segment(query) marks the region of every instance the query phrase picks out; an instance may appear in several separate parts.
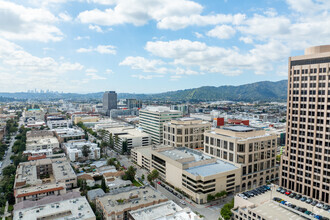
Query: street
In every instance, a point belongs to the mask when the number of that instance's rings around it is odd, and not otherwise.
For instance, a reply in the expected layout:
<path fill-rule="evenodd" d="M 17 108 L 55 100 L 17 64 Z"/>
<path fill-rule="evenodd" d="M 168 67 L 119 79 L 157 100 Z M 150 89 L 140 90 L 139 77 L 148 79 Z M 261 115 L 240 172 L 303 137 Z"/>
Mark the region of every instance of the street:
<path fill-rule="evenodd" d="M 13 154 L 12 149 L 12 147 L 15 141 L 16 134 L 11 137 L 9 145 L 5 159 L 2 161 L 2 165 L 0 169 L 0 172 L 2 176 L 2 172 L 3 168 L 9 165 L 10 165 L 10 158 Z"/>

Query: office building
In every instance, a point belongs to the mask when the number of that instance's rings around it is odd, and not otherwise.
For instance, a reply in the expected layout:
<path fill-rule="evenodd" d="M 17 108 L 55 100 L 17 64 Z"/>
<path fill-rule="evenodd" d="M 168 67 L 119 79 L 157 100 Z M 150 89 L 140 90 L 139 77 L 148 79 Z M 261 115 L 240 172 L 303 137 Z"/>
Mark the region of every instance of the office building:
<path fill-rule="evenodd" d="M 37 201 L 24 201 L 14 205 L 13 220 L 30 220 L 34 219 L 38 220 L 47 219 L 68 219 L 95 220 L 96 217 L 86 198 L 81 196 L 79 192 L 72 192 L 59 196 L 48 196 L 44 198 Z"/>
<path fill-rule="evenodd" d="M 22 115 L 23 119 L 24 122 L 27 123 L 31 123 L 31 122 L 40 120 L 43 121 L 45 120 L 45 114 L 43 110 L 39 109 L 27 109 L 29 110 L 24 110 Z"/>
<path fill-rule="evenodd" d="M 128 109 L 141 108 L 142 108 L 142 100 L 132 99 L 126 99 L 126 106 Z"/>
<path fill-rule="evenodd" d="M 41 150 L 50 149 L 53 151 L 61 150 L 60 149 L 60 147 L 59 142 L 57 138 L 53 136 L 48 136 L 50 137 L 27 137 L 26 144 L 26 150 L 29 151 L 37 151 Z"/>
<path fill-rule="evenodd" d="M 146 146 L 150 145 L 151 143 L 151 135 L 146 133 L 141 130 L 143 129 L 138 129 L 131 127 L 115 127 L 113 128 L 109 128 L 105 129 L 106 133 L 105 134 L 105 138 L 108 142 L 110 140 L 110 136 L 112 136 L 114 144 L 114 148 L 117 152 L 122 153 L 130 153 L 131 149 L 135 147 Z M 124 142 L 128 143 L 125 149 L 123 147 L 123 142 Z"/>
<path fill-rule="evenodd" d="M 103 109 L 107 116 L 108 114 L 109 116 L 110 110 L 115 109 L 117 109 L 117 93 L 114 91 L 106 91 L 103 95 Z"/>
<path fill-rule="evenodd" d="M 219 192 L 224 191 L 231 193 L 238 192 L 240 188 L 241 178 L 241 167 L 207 155 L 199 151 L 188 148 L 178 148 L 162 145 L 158 146 L 152 146 L 136 148 L 132 149 L 132 161 L 136 163 L 138 166 L 146 168 L 149 172 L 154 169 L 158 170 L 160 178 L 168 183 L 184 192 L 194 201 L 199 204 L 206 203 L 208 194 L 214 195 Z"/>
<path fill-rule="evenodd" d="M 131 187 L 122 188 L 124 189 L 116 191 L 104 195 L 104 196 L 96 198 L 96 209 L 100 211 L 103 215 L 103 219 L 108 220 L 127 220 L 129 215 L 130 211 L 139 209 L 147 207 L 167 201 L 167 198 L 159 192 L 150 187 L 147 186 L 143 188 Z"/>
<path fill-rule="evenodd" d="M 191 118 L 181 118 L 173 120 L 164 123 L 163 128 L 163 145 L 169 145 L 175 147 L 186 147 L 194 149 L 203 149 L 204 145 L 204 132 L 211 129 L 211 123 L 199 119 Z"/>
<path fill-rule="evenodd" d="M 234 164 L 238 164 L 242 166 L 241 181 L 241 191 L 248 189 L 254 188 L 257 186 L 262 185 L 269 181 L 274 180 L 279 176 L 279 169 L 276 165 L 277 135 L 267 133 L 263 129 L 239 125 L 230 125 L 221 128 L 208 131 L 205 132 L 204 153 Z"/>
<path fill-rule="evenodd" d="M 62 143 L 72 140 L 77 140 L 84 139 L 85 137 L 85 133 L 81 130 L 77 128 L 57 128 L 53 130 L 55 134 L 55 135 L 61 144 Z"/>
<path fill-rule="evenodd" d="M 140 110 L 139 114 L 140 126 L 143 130 L 145 132 L 151 135 L 153 143 L 156 144 L 162 144 L 163 142 L 163 123 L 169 121 L 173 119 L 180 118 L 183 116 L 182 112 L 175 110 L 171 110 L 167 107 L 161 106 L 148 106 L 146 109 Z"/>
<path fill-rule="evenodd" d="M 330 45 L 307 48 L 304 55 L 292 57 L 289 58 L 288 78 L 287 119 L 287 134 L 286 151 L 282 156 L 280 185 L 288 189 L 329 204 L 330 200 L 330 100 L 330 78 L 329 74 L 330 68 Z"/>

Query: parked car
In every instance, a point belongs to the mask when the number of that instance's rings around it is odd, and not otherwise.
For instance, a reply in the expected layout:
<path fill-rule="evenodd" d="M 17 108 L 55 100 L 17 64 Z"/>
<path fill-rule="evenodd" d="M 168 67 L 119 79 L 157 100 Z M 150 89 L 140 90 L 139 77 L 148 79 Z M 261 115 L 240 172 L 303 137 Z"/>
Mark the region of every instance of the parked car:
<path fill-rule="evenodd" d="M 308 205 L 309 204 L 313 202 L 313 199 L 309 198 L 305 201 Z"/>
<path fill-rule="evenodd" d="M 298 200 L 301 199 L 302 196 L 299 194 L 297 194 L 295 198 L 296 199 Z"/>
<path fill-rule="evenodd" d="M 299 200 L 303 202 L 307 200 L 307 197 L 303 197 Z"/>
<path fill-rule="evenodd" d="M 311 211 L 308 211 L 308 210 L 304 212 L 304 214 L 309 215 L 311 214 Z"/>
<path fill-rule="evenodd" d="M 291 193 L 291 191 L 287 191 L 286 190 L 285 195 L 289 196 Z"/>
<path fill-rule="evenodd" d="M 320 202 L 316 205 L 316 207 L 321 208 L 323 208 L 324 204 Z"/>
<path fill-rule="evenodd" d="M 280 187 L 275 191 L 280 192 L 284 189 L 281 187 Z"/>
<path fill-rule="evenodd" d="M 310 204 L 313 206 L 317 205 L 319 203 L 315 200 Z"/>
<path fill-rule="evenodd" d="M 277 197 L 273 197 L 273 200 L 277 202 L 281 200 L 281 199 Z"/>
<path fill-rule="evenodd" d="M 283 189 L 279 192 L 283 194 L 287 191 L 284 189 Z"/>
<path fill-rule="evenodd" d="M 327 211 L 330 209 L 330 206 L 328 205 L 324 205 L 323 208 L 326 212 Z"/>
<path fill-rule="evenodd" d="M 182 205 L 186 205 L 186 203 L 182 200 L 180 200 L 180 202 Z"/>
<path fill-rule="evenodd" d="M 301 208 L 297 210 L 301 212 L 303 213 L 307 211 L 307 209 L 305 208 Z"/>
<path fill-rule="evenodd" d="M 288 196 L 291 198 L 294 198 L 297 194 L 296 193 L 292 193 Z"/>

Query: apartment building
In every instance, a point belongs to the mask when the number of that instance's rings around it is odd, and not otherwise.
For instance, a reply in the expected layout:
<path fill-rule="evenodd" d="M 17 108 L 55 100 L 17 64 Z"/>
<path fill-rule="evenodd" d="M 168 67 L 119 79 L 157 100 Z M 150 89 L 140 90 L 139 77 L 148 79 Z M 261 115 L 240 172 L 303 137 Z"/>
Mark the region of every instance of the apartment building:
<path fill-rule="evenodd" d="M 72 127 L 72 122 L 70 120 L 66 120 L 63 119 L 59 120 L 47 120 L 47 126 L 51 129 L 59 128 L 60 127 Z"/>
<path fill-rule="evenodd" d="M 20 163 L 17 167 L 16 171 L 14 189 L 14 195 L 17 202 L 28 199 L 37 200 L 45 196 L 55 194 L 64 194 L 66 189 L 70 189 L 77 186 L 77 177 L 70 164 L 65 158 L 56 158 L 54 159 L 44 159 L 36 160 L 25 162 Z"/>
<path fill-rule="evenodd" d="M 142 129 L 138 129 L 131 127 L 112 127 L 114 128 L 109 128 L 105 129 L 106 133 L 105 135 L 105 139 L 108 140 L 110 139 L 110 135 L 112 136 L 114 143 L 114 148 L 117 152 L 124 153 L 130 153 L 131 149 L 137 147 L 150 145 L 152 141 L 151 139 L 151 135 L 147 133 L 142 131 Z M 123 147 L 123 142 L 127 142 L 127 147 L 125 150 Z"/>
<path fill-rule="evenodd" d="M 145 132 L 151 135 L 153 144 L 162 144 L 163 142 L 163 123 L 169 121 L 173 119 L 180 118 L 183 116 L 183 113 L 179 111 L 175 110 L 170 110 L 170 108 L 162 106 L 148 106 L 147 108 L 139 111 L 139 120 L 140 126 L 143 130 Z"/>
<path fill-rule="evenodd" d="M 269 181 L 276 179 L 279 175 L 279 169 L 276 165 L 277 135 L 268 133 L 263 129 L 240 125 L 229 125 L 221 128 L 205 132 L 205 140 L 204 153 L 234 164 L 238 164 L 242 166 L 241 177 L 241 191 L 253 188 L 257 186 L 262 185 Z"/>
<path fill-rule="evenodd" d="M 104 196 L 96 198 L 96 209 L 102 213 L 105 220 L 127 220 L 129 216 L 129 212 L 132 211 L 147 207 L 167 201 L 167 198 L 159 192 L 150 187 L 147 186 L 142 188 L 132 187 L 126 187 L 121 190 L 115 191 L 111 193 L 105 194 Z"/>
<path fill-rule="evenodd" d="M 23 119 L 24 122 L 33 121 L 41 120 L 44 121 L 45 119 L 45 114 L 43 110 L 39 109 L 27 109 L 29 110 L 24 110 L 22 115 Z"/>
<path fill-rule="evenodd" d="M 85 159 L 82 152 L 84 146 L 87 146 L 90 152 L 89 153 L 87 158 L 92 160 L 96 160 L 100 158 L 100 149 L 96 143 L 91 143 L 90 141 L 80 140 L 78 141 L 71 141 L 62 144 L 62 147 L 70 161 L 76 161 L 80 159 Z"/>
<path fill-rule="evenodd" d="M 57 128 L 53 130 L 56 136 L 60 143 L 63 143 L 72 140 L 77 140 L 84 139 L 85 137 L 85 133 L 79 129 L 77 128 Z"/>
<path fill-rule="evenodd" d="M 152 146 L 132 149 L 132 159 L 138 166 L 146 168 L 149 172 L 154 169 L 158 170 L 161 179 L 162 179 L 173 186 L 180 189 L 190 196 L 191 199 L 200 204 L 207 202 L 207 195 L 210 194 L 215 195 L 215 194 L 224 190 L 230 193 L 238 192 L 240 188 L 241 170 L 240 166 L 206 155 L 199 151 L 183 147 L 173 147 L 162 145 L 157 146 Z M 148 158 L 150 166 L 148 167 L 143 162 L 144 158 Z"/>
<path fill-rule="evenodd" d="M 164 123 L 163 128 L 163 145 L 169 145 L 175 147 L 185 147 L 195 149 L 203 149 L 204 145 L 204 132 L 211 129 L 211 123 L 199 119 L 191 118 L 181 118 L 173 120 Z"/>
<path fill-rule="evenodd" d="M 288 76 L 287 125 L 286 151 L 282 157 L 280 185 L 295 192 L 303 194 L 314 199 L 320 200 L 328 204 L 330 203 L 330 134 L 330 80 L 330 45 L 307 48 L 304 55 L 292 57 L 289 58 Z"/>
<path fill-rule="evenodd" d="M 24 219 L 28 220 L 33 219 L 39 220 L 44 219 L 72 219 L 91 220 L 95 220 L 96 217 L 86 198 L 82 196 L 81 197 L 79 192 L 72 192 L 58 196 L 49 196 L 46 198 L 41 199 L 37 201 L 24 201 L 14 205 L 13 220 L 20 220 Z"/>
<path fill-rule="evenodd" d="M 56 151 L 60 149 L 60 147 L 59 142 L 57 138 L 53 136 L 54 137 L 27 137 L 26 144 L 26 150 L 29 151 L 37 151 L 41 150 L 50 149 L 53 151 Z"/>

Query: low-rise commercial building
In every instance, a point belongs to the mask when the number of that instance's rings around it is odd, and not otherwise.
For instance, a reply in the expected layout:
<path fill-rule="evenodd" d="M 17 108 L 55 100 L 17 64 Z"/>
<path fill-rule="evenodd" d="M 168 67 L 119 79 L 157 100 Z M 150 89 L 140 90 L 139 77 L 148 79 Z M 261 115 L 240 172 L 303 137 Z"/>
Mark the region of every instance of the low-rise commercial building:
<path fill-rule="evenodd" d="M 60 143 L 62 143 L 66 142 L 70 140 L 76 140 L 83 139 L 85 138 L 85 134 L 80 129 L 76 128 L 57 128 L 53 130 L 56 136 Z"/>
<path fill-rule="evenodd" d="M 81 196 L 79 192 L 73 192 L 58 196 L 49 196 L 40 200 L 36 201 L 24 201 L 19 203 L 14 206 L 13 220 L 30 220 L 34 219 L 38 220 L 45 219 L 72 219 L 91 220 L 95 220 L 96 217 L 86 198 Z"/>
<path fill-rule="evenodd" d="M 55 137 L 32 137 L 34 138 L 28 137 L 26 141 L 26 150 L 29 151 L 37 151 L 41 150 L 50 149 L 53 151 L 59 150 L 60 147 L 58 139 Z"/>
<path fill-rule="evenodd" d="M 200 220 L 204 218 L 201 218 L 193 212 L 192 212 L 190 208 L 186 207 L 187 208 L 182 208 L 178 205 L 172 201 L 168 201 L 166 202 L 160 203 L 155 205 L 144 208 L 129 212 L 129 216 L 128 219 L 131 220 L 161 220 L 159 219 L 173 220 L 177 219 L 184 220 Z"/>
<path fill-rule="evenodd" d="M 143 161 L 142 154 L 144 158 L 149 158 L 150 167 L 146 169 L 150 171 L 154 169 L 158 170 L 161 178 L 168 183 L 175 187 L 180 189 L 188 195 L 193 200 L 197 203 L 206 203 L 208 194 L 214 195 L 219 192 L 224 191 L 231 193 L 238 192 L 240 188 L 241 171 L 240 167 L 222 160 L 220 160 L 202 153 L 199 151 L 187 148 L 176 148 L 162 145 L 157 147 L 153 146 L 137 148 L 132 150 L 132 160 L 140 166 L 144 167 L 148 166 Z"/>
<path fill-rule="evenodd" d="M 163 145 L 169 145 L 175 147 L 186 147 L 194 149 L 203 149 L 204 145 L 204 132 L 211 129 L 211 123 L 199 119 L 189 118 L 180 118 L 178 119 L 172 120 L 169 122 L 165 122 L 163 126 Z"/>
<path fill-rule="evenodd" d="M 84 146 L 87 146 L 89 150 L 88 156 L 87 158 L 92 160 L 96 160 L 100 158 L 100 149 L 96 143 L 93 143 L 89 141 L 81 140 L 79 141 L 70 141 L 66 143 L 63 143 L 62 146 L 63 150 L 66 152 L 67 156 L 70 160 L 71 161 L 76 161 L 80 159 L 84 159 L 83 150 Z"/>
<path fill-rule="evenodd" d="M 45 119 L 45 114 L 43 110 L 39 109 L 27 109 L 29 110 L 24 110 L 22 115 L 23 119 L 23 120 L 25 123 L 29 121 L 35 121 L 40 120 L 44 121 Z"/>
<path fill-rule="evenodd" d="M 112 193 L 105 194 L 104 196 L 96 198 L 96 209 L 102 213 L 105 220 L 123 220 L 128 219 L 129 212 L 154 205 L 160 203 L 167 201 L 167 198 L 159 192 L 150 187 L 146 187 L 140 188 L 133 187 L 129 188 L 125 188 L 121 191 L 115 191 Z"/>
<path fill-rule="evenodd" d="M 69 120 L 65 120 L 61 119 L 63 120 L 48 120 L 47 122 L 47 126 L 51 129 L 53 129 L 61 127 L 72 127 L 72 122 Z"/>
<path fill-rule="evenodd" d="M 131 149 L 137 147 L 143 146 L 147 146 L 151 144 L 151 135 L 144 132 L 140 129 L 138 129 L 130 127 L 117 127 L 115 128 L 109 128 L 105 129 L 106 133 L 105 138 L 109 140 L 111 135 L 112 136 L 114 143 L 114 148 L 117 152 L 124 153 L 130 153 Z M 125 150 L 125 148 L 123 144 L 125 141 L 127 145 Z"/>
<path fill-rule="evenodd" d="M 254 188 L 267 182 L 278 178 L 279 172 L 279 168 L 276 163 L 277 138 L 276 134 L 269 134 L 263 129 L 239 125 L 230 125 L 217 129 L 206 131 L 205 134 L 204 153 L 234 164 L 238 164 L 242 166 L 241 177 L 241 191 L 248 189 Z"/>

